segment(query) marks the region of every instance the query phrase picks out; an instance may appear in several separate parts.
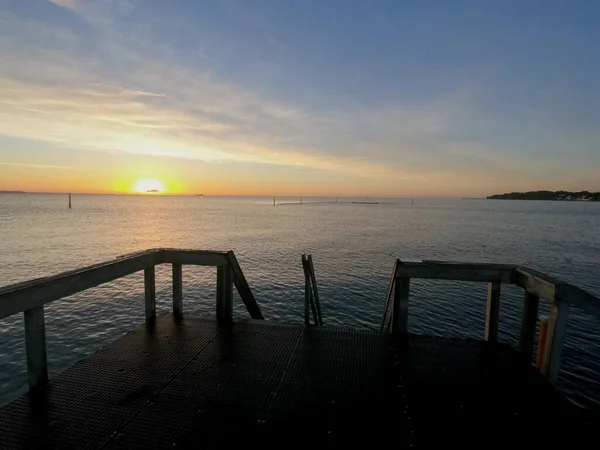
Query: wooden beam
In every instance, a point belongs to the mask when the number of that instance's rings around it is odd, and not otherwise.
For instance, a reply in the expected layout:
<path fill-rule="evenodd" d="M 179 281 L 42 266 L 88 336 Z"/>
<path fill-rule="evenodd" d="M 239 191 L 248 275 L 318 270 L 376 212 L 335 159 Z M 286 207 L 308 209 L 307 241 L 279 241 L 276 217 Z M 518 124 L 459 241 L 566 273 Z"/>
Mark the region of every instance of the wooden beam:
<path fill-rule="evenodd" d="M 566 283 L 559 283 L 556 287 L 556 296 L 562 300 L 567 302 L 579 308 L 598 319 L 600 319 L 600 299 L 592 295 L 580 288 Z"/>
<path fill-rule="evenodd" d="M 497 342 L 498 334 L 500 301 L 501 287 L 501 283 L 497 282 L 492 282 L 488 283 L 488 287 L 486 317 L 485 340 L 489 342 Z"/>
<path fill-rule="evenodd" d="M 233 251 L 227 251 L 227 258 L 232 272 L 234 284 L 242 300 L 252 319 L 265 320 L 250 287 L 235 255 Z"/>
<path fill-rule="evenodd" d="M 67 272 L 54 276 L 34 280 L 5 287 L 0 290 L 0 319 L 11 315 L 38 307 L 51 302 L 117 279 L 145 269 L 161 262 L 162 254 L 160 250 L 151 250 L 122 257 L 114 261 L 106 262 Z"/>
<path fill-rule="evenodd" d="M 177 263 L 172 263 L 172 276 L 173 298 L 173 314 L 176 316 L 181 316 L 183 312 L 183 294 L 182 265 Z"/>
<path fill-rule="evenodd" d="M 386 331 L 386 324 L 389 323 L 388 317 L 391 317 L 391 312 L 390 310 L 392 297 L 396 280 L 396 274 L 397 268 L 399 261 L 397 258 L 393 267 L 391 278 L 389 283 L 385 301 L 384 305 L 384 309 L 382 317 L 381 327 L 380 331 Z"/>
<path fill-rule="evenodd" d="M 227 252 L 226 252 L 180 249 L 164 249 L 164 262 L 169 263 L 176 263 L 184 265 L 214 266 L 213 267 L 223 266 L 229 263 Z"/>
<path fill-rule="evenodd" d="M 314 321 L 319 325 L 323 326 L 322 314 L 320 305 L 320 301 L 314 268 L 313 262 L 311 253 L 308 256 L 308 264 L 310 277 L 311 277 L 313 293 L 314 293 L 314 298 L 316 306 L 316 311 L 318 318 L 318 322 Z"/>
<path fill-rule="evenodd" d="M 552 301 L 555 297 L 555 285 L 560 282 L 552 278 L 534 270 L 522 267 L 517 267 L 515 270 L 514 284 L 518 285 L 539 298 L 548 301 Z"/>
<path fill-rule="evenodd" d="M 569 302 L 560 299 L 556 299 L 551 306 L 548 322 L 548 326 L 544 359 L 542 363 L 542 372 L 551 383 L 556 383 L 559 373 L 561 355 L 565 340 L 567 323 L 569 311 Z"/>
<path fill-rule="evenodd" d="M 403 336 L 407 334 L 408 330 L 408 316 L 409 302 L 410 282 L 410 278 L 397 278 L 396 280 L 394 292 L 394 300 L 392 312 L 392 332 L 394 335 Z"/>
<path fill-rule="evenodd" d="M 229 322 L 233 321 L 233 278 L 232 271 L 229 265 L 217 267 L 217 319 L 222 322 Z"/>
<path fill-rule="evenodd" d="M 315 301 L 314 292 L 311 288 L 309 291 L 309 298 L 311 309 L 313 314 L 313 318 L 315 325 L 319 325 L 319 318 L 317 310 L 315 306 Z"/>
<path fill-rule="evenodd" d="M 24 311 L 26 353 L 29 388 L 33 389 L 44 386 L 48 381 L 47 358 L 44 310 L 43 305 L 38 307 Z"/>
<path fill-rule="evenodd" d="M 520 350 L 525 356 L 530 363 L 533 355 L 533 347 L 535 336 L 538 318 L 539 297 L 532 293 L 525 291 L 521 324 L 520 339 L 519 344 Z"/>
<path fill-rule="evenodd" d="M 311 287 L 309 273 L 308 274 L 306 255 L 302 253 L 302 264 L 305 280 L 305 326 L 310 326 L 310 293 Z"/>
<path fill-rule="evenodd" d="M 435 279 L 461 281 L 486 282 L 494 282 L 511 283 L 513 279 L 513 274 L 514 266 L 498 264 L 458 263 L 449 262 L 400 260 L 397 271 L 397 276 L 407 278 Z"/>
<path fill-rule="evenodd" d="M 155 271 L 155 267 L 153 266 L 148 268 L 144 269 L 145 300 L 145 314 L 146 322 L 151 323 L 155 321 L 156 317 L 156 304 Z"/>

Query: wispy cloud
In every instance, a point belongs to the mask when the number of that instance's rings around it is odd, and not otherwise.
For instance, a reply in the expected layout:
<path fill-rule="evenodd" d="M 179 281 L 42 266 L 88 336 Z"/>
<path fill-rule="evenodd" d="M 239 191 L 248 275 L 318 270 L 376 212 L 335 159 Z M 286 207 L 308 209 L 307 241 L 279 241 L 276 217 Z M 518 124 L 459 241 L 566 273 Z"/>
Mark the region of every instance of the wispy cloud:
<path fill-rule="evenodd" d="M 82 168 L 75 167 L 69 166 L 56 165 L 38 164 L 22 163 L 8 162 L 0 161 L 0 166 L 15 167 L 22 167 L 29 168 L 44 169 L 67 170 L 82 170 Z"/>
<path fill-rule="evenodd" d="M 232 161 L 304 168 L 369 179 L 373 183 L 387 183 L 390 189 L 417 183 L 449 182 L 455 184 L 490 182 L 489 178 L 500 180 L 508 175 L 520 176 L 519 162 L 528 157 L 494 139 L 481 139 L 478 135 L 492 128 L 513 135 L 519 134 L 482 113 L 481 100 L 483 89 L 457 87 L 443 95 L 408 100 L 398 95 L 395 100 L 366 105 L 355 99 L 345 99 L 325 110 L 278 99 L 267 90 L 256 89 L 218 76 L 218 52 L 191 36 L 184 42 L 194 48 L 183 56 L 177 43 L 158 37 L 152 24 L 135 22 L 137 3 L 133 0 L 51 0 L 54 4 L 76 12 L 61 22 L 51 22 L 40 18 L 18 17 L 0 9 L 0 132 L 8 136 L 55 144 L 73 149 L 117 153 L 162 155 L 213 162 Z M 226 0 L 225 5 L 236 17 L 255 29 L 268 29 L 266 18 L 234 0 Z M 265 31 L 263 42 L 274 53 L 286 53 L 288 49 L 269 31 Z"/>

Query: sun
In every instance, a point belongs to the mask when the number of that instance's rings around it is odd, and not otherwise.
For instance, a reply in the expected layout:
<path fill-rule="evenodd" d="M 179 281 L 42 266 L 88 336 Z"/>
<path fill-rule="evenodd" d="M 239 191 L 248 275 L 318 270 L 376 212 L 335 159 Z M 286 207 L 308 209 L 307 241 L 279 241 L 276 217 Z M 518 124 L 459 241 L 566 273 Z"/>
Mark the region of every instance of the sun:
<path fill-rule="evenodd" d="M 138 181 L 134 186 L 133 190 L 138 193 L 151 194 L 160 193 L 165 191 L 164 185 L 161 181 L 154 179 L 144 179 Z"/>

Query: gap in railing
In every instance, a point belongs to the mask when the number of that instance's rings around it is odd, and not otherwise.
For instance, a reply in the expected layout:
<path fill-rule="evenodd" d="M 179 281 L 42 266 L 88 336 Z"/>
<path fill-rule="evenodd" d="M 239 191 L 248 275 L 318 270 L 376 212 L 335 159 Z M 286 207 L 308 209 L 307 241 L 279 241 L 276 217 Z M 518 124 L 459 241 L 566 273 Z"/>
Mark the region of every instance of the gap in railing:
<path fill-rule="evenodd" d="M 408 320 L 408 332 L 443 337 L 482 339 L 485 329 L 487 287 L 485 283 L 421 279 L 411 279 L 410 290 Z"/>
<path fill-rule="evenodd" d="M 187 265 L 182 265 L 183 313 L 188 314 L 200 315 L 204 317 L 216 318 L 216 268 L 214 267 Z M 157 295 L 157 314 L 168 313 L 172 313 L 173 308 L 172 268 L 171 264 L 163 264 L 157 267 L 156 277 Z"/>

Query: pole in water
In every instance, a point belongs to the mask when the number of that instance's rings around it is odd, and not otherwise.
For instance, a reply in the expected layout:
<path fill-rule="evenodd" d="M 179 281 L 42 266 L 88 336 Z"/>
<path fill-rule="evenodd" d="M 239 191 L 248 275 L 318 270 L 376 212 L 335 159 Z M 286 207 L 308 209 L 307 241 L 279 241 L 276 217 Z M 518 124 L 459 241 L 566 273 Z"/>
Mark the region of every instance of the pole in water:
<path fill-rule="evenodd" d="M 303 203 L 303 199 L 301 196 L 301 200 L 300 203 L 302 204 Z"/>
<path fill-rule="evenodd" d="M 71 193 L 69 193 L 69 209 L 73 208 L 72 207 L 71 194 Z"/>
<path fill-rule="evenodd" d="M 273 200 L 273 206 L 276 206 L 276 198 L 274 195 Z"/>

